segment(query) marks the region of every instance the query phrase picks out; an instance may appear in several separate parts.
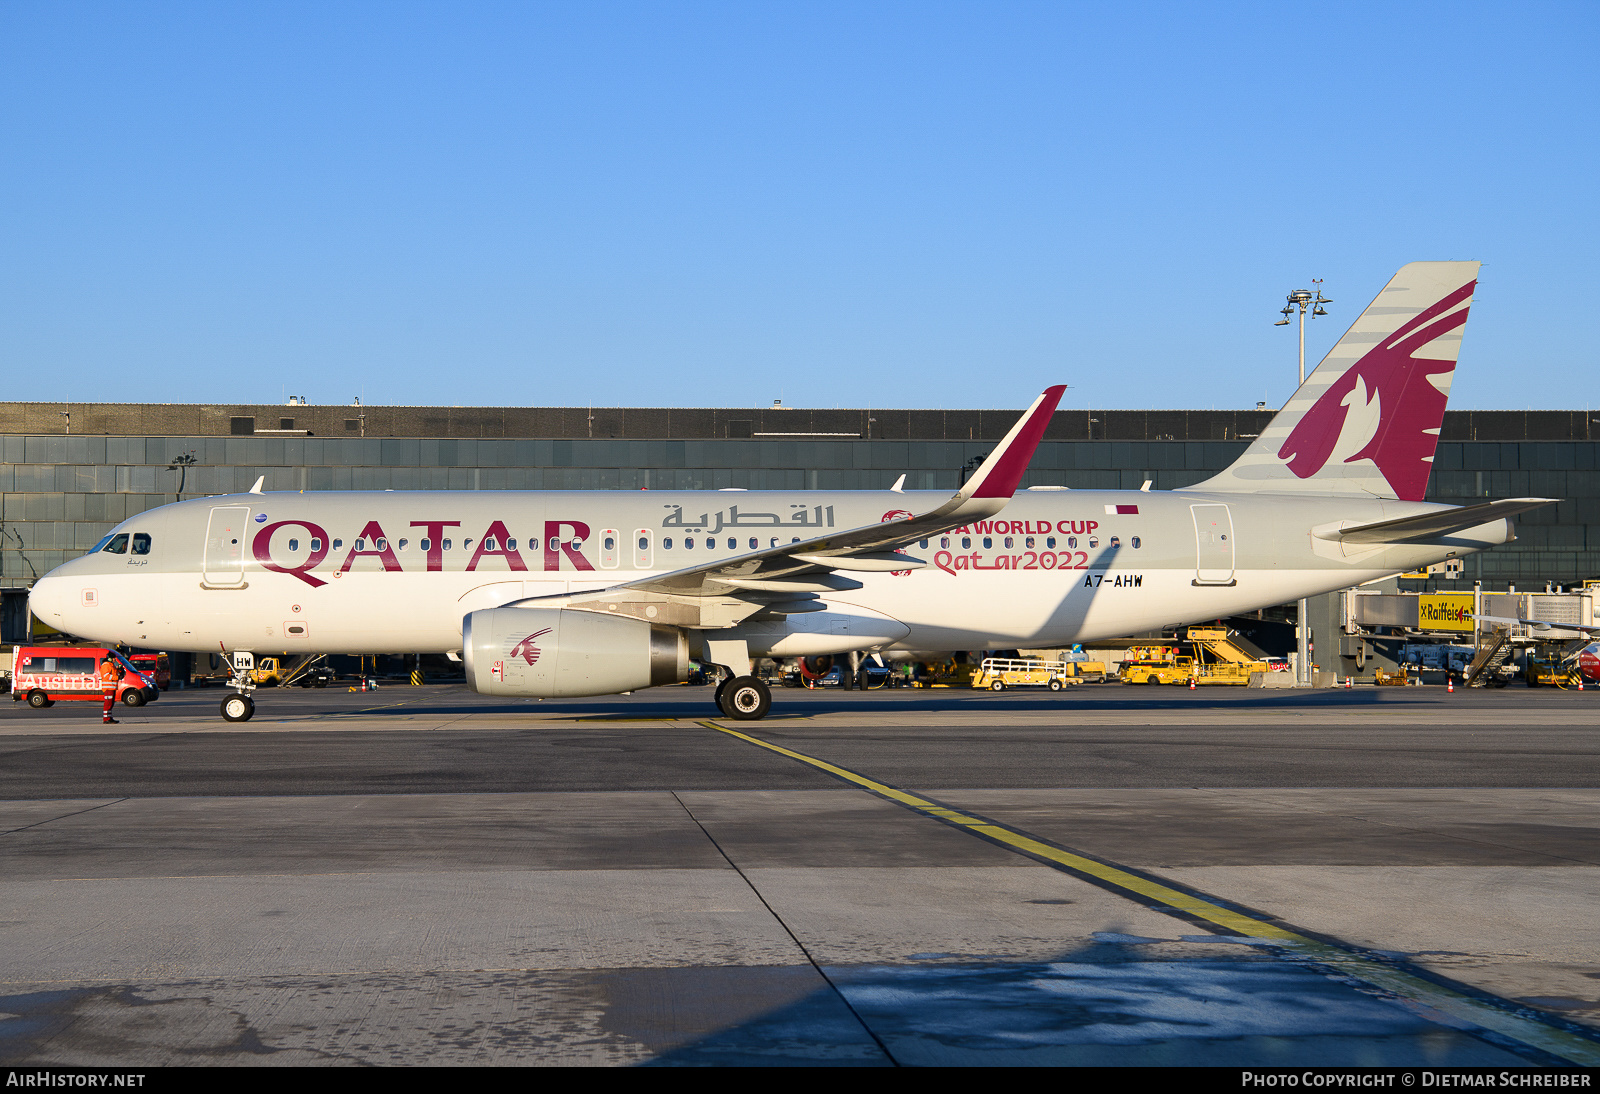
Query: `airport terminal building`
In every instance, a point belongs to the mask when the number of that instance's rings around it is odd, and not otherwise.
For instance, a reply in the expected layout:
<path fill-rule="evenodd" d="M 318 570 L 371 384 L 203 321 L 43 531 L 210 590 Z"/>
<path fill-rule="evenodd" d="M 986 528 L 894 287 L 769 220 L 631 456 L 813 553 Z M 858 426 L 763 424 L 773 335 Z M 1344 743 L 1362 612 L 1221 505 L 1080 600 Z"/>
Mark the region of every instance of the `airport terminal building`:
<path fill-rule="evenodd" d="M 176 499 L 246 491 L 261 476 L 266 490 L 887 489 L 904 473 L 907 489 L 953 489 L 1014 423 L 1020 410 L 394 407 L 370 406 L 10 403 L 0 403 L 0 588 L 19 589 L 93 545 L 117 522 Z M 1445 415 L 1428 497 L 1449 504 L 1528 495 L 1563 499 L 1518 518 L 1518 542 L 1470 558 L 1458 581 L 1434 580 L 1432 588 L 1568 585 L 1600 575 L 1600 414 L 1581 411 L 1451 411 Z M 1061 411 L 1057 413 L 1022 484 L 1102 489 L 1181 488 L 1205 479 L 1230 464 L 1272 418 L 1269 410 Z M 14 616 L 19 597 L 6 598 Z"/>

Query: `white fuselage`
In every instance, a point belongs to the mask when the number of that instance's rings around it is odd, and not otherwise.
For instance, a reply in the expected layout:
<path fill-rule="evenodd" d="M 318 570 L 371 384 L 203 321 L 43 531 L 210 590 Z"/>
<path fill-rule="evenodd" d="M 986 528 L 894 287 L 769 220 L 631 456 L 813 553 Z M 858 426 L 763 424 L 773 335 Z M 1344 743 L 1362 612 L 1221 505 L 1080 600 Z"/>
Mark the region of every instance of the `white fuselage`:
<path fill-rule="evenodd" d="M 95 641 L 169 650 L 310 653 L 452 652 L 462 646 L 462 620 L 469 612 L 531 598 L 580 593 L 932 508 L 948 496 L 939 492 L 348 492 L 246 494 L 187 501 L 141 513 L 115 530 L 149 537 L 146 554 L 93 552 L 51 571 L 31 591 L 33 613 L 53 627 Z M 1511 539 L 1509 522 L 1497 520 L 1431 545 L 1349 546 L 1325 535 L 1328 530 L 1446 508 L 1426 503 L 1270 494 L 1052 490 L 1020 492 L 997 516 L 906 549 L 928 566 L 899 573 L 851 574 L 863 587 L 825 596 L 827 609 L 737 628 L 753 655 L 791 656 L 866 649 L 941 650 L 1060 645 L 1114 637 L 1246 611 L 1359 584 Z"/>

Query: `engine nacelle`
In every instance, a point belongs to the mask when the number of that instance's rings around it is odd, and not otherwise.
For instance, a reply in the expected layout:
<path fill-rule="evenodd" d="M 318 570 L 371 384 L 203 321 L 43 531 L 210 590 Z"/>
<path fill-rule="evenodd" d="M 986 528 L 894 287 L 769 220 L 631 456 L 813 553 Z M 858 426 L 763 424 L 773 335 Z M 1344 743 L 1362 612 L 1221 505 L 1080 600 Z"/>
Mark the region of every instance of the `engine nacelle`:
<path fill-rule="evenodd" d="M 651 624 L 636 619 L 571 609 L 502 607 L 469 613 L 463 622 L 463 659 L 469 684 L 481 694 L 553 698 L 612 694 L 687 680 L 689 657 L 685 631 L 678 628 Z"/>

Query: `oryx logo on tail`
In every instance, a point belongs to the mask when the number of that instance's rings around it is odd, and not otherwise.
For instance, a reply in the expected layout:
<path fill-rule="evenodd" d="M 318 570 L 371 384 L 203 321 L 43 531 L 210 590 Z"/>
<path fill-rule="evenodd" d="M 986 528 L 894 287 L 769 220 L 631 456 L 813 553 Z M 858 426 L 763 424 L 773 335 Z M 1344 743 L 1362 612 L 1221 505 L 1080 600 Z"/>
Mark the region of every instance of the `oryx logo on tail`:
<path fill-rule="evenodd" d="M 520 657 L 530 666 L 536 665 L 541 653 L 540 648 L 534 644 L 535 640 L 551 632 L 549 627 L 527 636 L 521 640 L 511 649 L 509 656 L 513 658 Z"/>
<path fill-rule="evenodd" d="M 1277 454 L 1298 478 L 1315 476 L 1327 464 L 1346 429 L 1348 415 L 1370 408 L 1375 427 L 1362 446 L 1342 462 L 1371 459 L 1400 500 L 1423 500 L 1447 400 L 1448 380 L 1437 384 L 1432 378 L 1452 373 L 1456 360 L 1413 356 L 1425 346 L 1466 323 L 1476 279 L 1438 300 L 1384 339 L 1328 387 L 1294 427 Z"/>

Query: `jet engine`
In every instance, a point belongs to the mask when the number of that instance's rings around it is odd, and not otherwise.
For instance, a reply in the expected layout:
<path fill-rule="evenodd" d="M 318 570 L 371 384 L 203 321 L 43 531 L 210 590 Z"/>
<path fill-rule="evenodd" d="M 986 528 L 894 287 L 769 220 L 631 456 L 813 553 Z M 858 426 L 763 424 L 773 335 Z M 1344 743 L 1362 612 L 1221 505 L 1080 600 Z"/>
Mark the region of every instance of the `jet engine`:
<path fill-rule="evenodd" d="M 502 607 L 471 612 L 463 622 L 463 659 L 469 684 L 481 694 L 551 698 L 611 694 L 684 681 L 688 675 L 688 646 L 684 630 L 631 618 L 570 609 Z"/>

